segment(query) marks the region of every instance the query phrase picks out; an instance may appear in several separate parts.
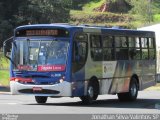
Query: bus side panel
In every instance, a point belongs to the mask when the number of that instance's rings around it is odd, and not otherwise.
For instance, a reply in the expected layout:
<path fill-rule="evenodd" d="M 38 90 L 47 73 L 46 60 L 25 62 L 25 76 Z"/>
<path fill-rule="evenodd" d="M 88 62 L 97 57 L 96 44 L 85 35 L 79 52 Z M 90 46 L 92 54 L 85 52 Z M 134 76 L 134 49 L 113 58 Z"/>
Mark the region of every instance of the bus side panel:
<path fill-rule="evenodd" d="M 85 83 L 85 68 L 83 67 L 80 71 L 73 73 L 72 74 L 72 96 L 76 97 L 77 96 L 83 96 L 84 95 Z"/>
<path fill-rule="evenodd" d="M 142 90 L 151 86 L 155 85 L 156 83 L 156 61 L 154 60 L 146 60 L 145 62 L 144 60 L 142 64 L 141 62 L 142 68 L 142 85 L 141 90 Z"/>
<path fill-rule="evenodd" d="M 112 81 L 109 91 L 110 94 L 118 93 L 123 92 L 128 92 L 129 88 L 130 77 L 132 73 L 132 65 L 127 61 L 118 61 L 117 64 L 117 66 L 116 66 L 114 75 Z"/>
<path fill-rule="evenodd" d="M 154 60 L 148 61 L 144 61 L 138 60 L 140 61 L 119 61 L 117 62 L 117 66 L 115 72 L 115 74 L 112 81 L 109 93 L 112 94 L 117 93 L 128 92 L 129 90 L 129 86 L 131 77 L 134 75 L 136 75 L 138 77 L 139 85 L 139 90 L 142 90 L 150 86 L 154 85 L 156 81 L 155 74 L 155 62 Z"/>
<path fill-rule="evenodd" d="M 111 82 L 112 83 L 116 68 L 117 64 L 117 61 L 103 61 L 102 64 L 102 76 L 103 78 L 99 81 L 100 83 L 100 94 L 104 94 L 109 93 L 109 90 L 111 86 Z"/>

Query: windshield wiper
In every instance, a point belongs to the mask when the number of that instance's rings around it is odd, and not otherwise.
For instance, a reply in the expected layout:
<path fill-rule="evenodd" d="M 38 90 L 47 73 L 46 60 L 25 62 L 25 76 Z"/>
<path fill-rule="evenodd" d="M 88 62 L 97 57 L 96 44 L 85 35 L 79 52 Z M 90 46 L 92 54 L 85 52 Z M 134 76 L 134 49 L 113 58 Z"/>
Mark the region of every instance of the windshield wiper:
<path fill-rule="evenodd" d="M 28 52 L 28 56 L 27 63 L 31 64 L 30 63 L 30 39 L 27 38 L 27 44 L 28 48 L 27 46 L 28 50 L 27 49 Z"/>
<path fill-rule="evenodd" d="M 41 44 L 42 40 L 40 40 L 38 51 L 38 58 L 37 59 L 36 64 L 38 67 L 39 56 Z"/>

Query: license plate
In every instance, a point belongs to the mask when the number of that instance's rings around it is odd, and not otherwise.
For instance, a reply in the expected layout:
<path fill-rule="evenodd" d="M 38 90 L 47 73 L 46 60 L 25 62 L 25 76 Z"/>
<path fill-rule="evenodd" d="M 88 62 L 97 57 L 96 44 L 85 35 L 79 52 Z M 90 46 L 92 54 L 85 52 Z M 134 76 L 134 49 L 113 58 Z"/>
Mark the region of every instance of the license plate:
<path fill-rule="evenodd" d="M 33 87 L 33 91 L 42 91 L 42 88 L 40 87 Z"/>

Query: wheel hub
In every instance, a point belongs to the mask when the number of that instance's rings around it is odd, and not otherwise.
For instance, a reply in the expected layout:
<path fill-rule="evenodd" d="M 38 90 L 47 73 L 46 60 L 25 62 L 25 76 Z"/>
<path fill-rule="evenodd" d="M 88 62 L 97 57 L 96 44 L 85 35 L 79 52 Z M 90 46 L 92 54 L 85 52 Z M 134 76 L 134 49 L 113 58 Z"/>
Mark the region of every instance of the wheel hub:
<path fill-rule="evenodd" d="M 94 94 L 93 87 L 91 85 L 88 90 L 88 93 L 91 98 L 93 98 Z"/>
<path fill-rule="evenodd" d="M 135 96 L 137 92 L 137 89 L 135 84 L 133 84 L 131 88 L 131 92 L 132 96 Z"/>

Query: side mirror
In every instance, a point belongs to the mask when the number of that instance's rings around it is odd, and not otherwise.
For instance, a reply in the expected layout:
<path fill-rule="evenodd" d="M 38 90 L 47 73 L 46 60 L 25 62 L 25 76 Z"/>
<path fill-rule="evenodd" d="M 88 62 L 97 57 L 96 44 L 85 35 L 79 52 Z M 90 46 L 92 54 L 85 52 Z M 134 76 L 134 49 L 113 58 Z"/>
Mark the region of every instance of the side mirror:
<path fill-rule="evenodd" d="M 3 52 L 4 56 L 10 60 L 11 60 L 10 54 L 9 54 L 11 51 L 13 39 L 13 36 L 9 38 L 3 42 Z"/>

